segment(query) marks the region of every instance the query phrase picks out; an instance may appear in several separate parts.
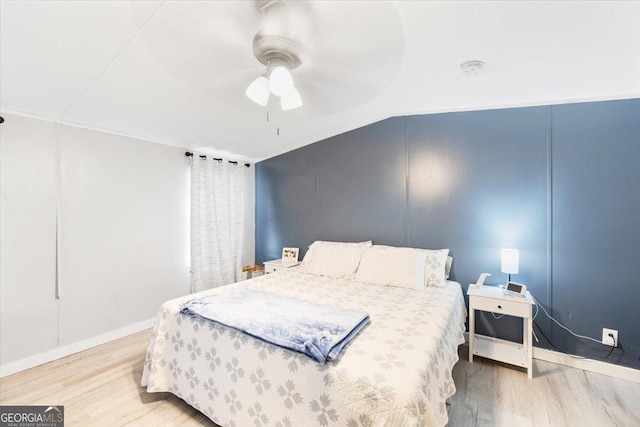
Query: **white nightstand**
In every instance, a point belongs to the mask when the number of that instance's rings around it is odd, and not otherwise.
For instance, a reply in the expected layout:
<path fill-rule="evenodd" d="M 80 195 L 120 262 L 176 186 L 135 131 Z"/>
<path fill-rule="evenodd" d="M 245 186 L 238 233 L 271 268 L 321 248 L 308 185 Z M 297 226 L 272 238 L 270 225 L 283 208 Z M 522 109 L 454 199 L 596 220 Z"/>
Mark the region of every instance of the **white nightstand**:
<path fill-rule="evenodd" d="M 291 262 L 283 263 L 281 259 L 273 260 L 264 262 L 264 268 L 265 274 L 269 274 L 278 270 L 289 268 L 296 266 L 300 264 L 300 262 L 290 263 Z"/>
<path fill-rule="evenodd" d="M 473 283 L 468 289 L 467 294 L 469 298 L 469 360 L 472 364 L 474 355 L 488 358 L 526 368 L 529 379 L 533 377 L 532 363 L 532 334 L 533 322 L 532 315 L 533 299 L 527 290 L 525 297 L 507 296 L 502 288 L 491 286 L 476 287 Z M 523 343 L 514 342 L 481 335 L 475 333 L 475 310 L 485 311 L 523 318 Z"/>

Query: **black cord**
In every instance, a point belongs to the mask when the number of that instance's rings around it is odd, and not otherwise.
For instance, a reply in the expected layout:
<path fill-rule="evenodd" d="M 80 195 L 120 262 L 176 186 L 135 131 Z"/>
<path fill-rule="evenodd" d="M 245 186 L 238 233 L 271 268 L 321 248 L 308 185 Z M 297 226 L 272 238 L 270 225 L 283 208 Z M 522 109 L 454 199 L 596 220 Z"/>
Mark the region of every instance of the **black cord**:
<path fill-rule="evenodd" d="M 564 354 L 566 354 L 572 357 L 576 357 L 575 356 L 570 354 L 556 346 L 546 335 L 540 326 L 534 321 L 533 324 L 538 327 L 538 330 L 551 346 L 556 350 Z M 615 346 L 611 346 L 609 353 L 605 356 L 603 360 L 609 359 L 607 358 L 611 356 L 611 355 L 613 351 L 616 347 Z M 582 358 L 584 357 L 579 357 Z"/>
<path fill-rule="evenodd" d="M 611 355 L 613 351 L 616 347 L 615 346 L 611 346 L 611 348 L 609 352 L 605 358 L 604 358 L 605 360 L 608 359 L 609 356 Z"/>

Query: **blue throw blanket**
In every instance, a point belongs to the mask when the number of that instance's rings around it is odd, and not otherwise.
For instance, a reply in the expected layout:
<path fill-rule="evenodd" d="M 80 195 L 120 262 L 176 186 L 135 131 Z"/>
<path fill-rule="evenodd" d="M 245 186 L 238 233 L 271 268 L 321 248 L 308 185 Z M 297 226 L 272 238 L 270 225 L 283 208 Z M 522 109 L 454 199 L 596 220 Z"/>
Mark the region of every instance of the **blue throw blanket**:
<path fill-rule="evenodd" d="M 226 290 L 218 294 L 189 301 L 180 306 L 181 313 L 213 321 L 239 330 L 270 343 L 305 354 L 320 363 L 334 360 L 343 348 L 370 320 L 368 313 L 340 309 L 265 292 L 241 287 Z"/>

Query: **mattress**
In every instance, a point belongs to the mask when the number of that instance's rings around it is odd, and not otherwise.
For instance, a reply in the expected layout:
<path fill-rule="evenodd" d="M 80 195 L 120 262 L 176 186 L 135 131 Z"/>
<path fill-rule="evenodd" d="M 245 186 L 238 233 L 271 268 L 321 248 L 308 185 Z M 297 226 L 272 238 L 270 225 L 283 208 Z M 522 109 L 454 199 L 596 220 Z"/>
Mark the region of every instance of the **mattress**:
<path fill-rule="evenodd" d="M 337 360 L 320 364 L 301 354 L 277 347 L 230 328 L 197 318 L 183 316 L 179 312 L 180 304 L 193 298 L 220 292 L 219 288 L 172 300 L 163 304 L 158 314 L 146 356 L 142 381 L 148 392 L 172 392 L 222 426 L 363 426 L 444 426 L 447 422 L 446 400 L 456 392 L 451 372 L 458 359 L 457 348 L 464 340 L 466 310 L 460 284 L 451 281 L 446 288 L 413 289 L 390 287 L 311 275 L 295 267 L 228 286 L 242 286 L 342 308 L 368 311 L 371 321 L 345 349 Z"/>

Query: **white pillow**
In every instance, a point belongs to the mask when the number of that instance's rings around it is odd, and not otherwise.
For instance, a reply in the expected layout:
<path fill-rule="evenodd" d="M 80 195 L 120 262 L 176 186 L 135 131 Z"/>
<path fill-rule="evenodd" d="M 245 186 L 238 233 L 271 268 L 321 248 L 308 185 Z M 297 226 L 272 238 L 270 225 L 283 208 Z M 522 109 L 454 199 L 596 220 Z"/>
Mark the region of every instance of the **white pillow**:
<path fill-rule="evenodd" d="M 358 267 L 363 249 L 372 245 L 371 241 L 357 243 L 317 241 L 310 245 L 301 264 L 303 270 L 309 273 L 324 276 L 335 278 L 352 278 Z"/>
<path fill-rule="evenodd" d="M 427 257 L 426 261 L 425 278 L 426 276 L 425 286 L 430 287 L 446 287 L 447 285 L 445 274 L 445 268 L 449 251 L 449 249 L 432 250 L 420 249 L 421 251 L 425 252 Z"/>
<path fill-rule="evenodd" d="M 364 250 L 362 256 L 355 278 L 356 281 L 384 285 L 420 289 L 424 288 L 425 282 L 425 278 L 426 252 L 416 250 L 412 248 L 405 248 L 376 245 Z"/>
<path fill-rule="evenodd" d="M 453 261 L 453 257 L 451 256 L 447 256 L 446 262 L 445 265 L 445 279 L 447 280 L 449 279 Z"/>

